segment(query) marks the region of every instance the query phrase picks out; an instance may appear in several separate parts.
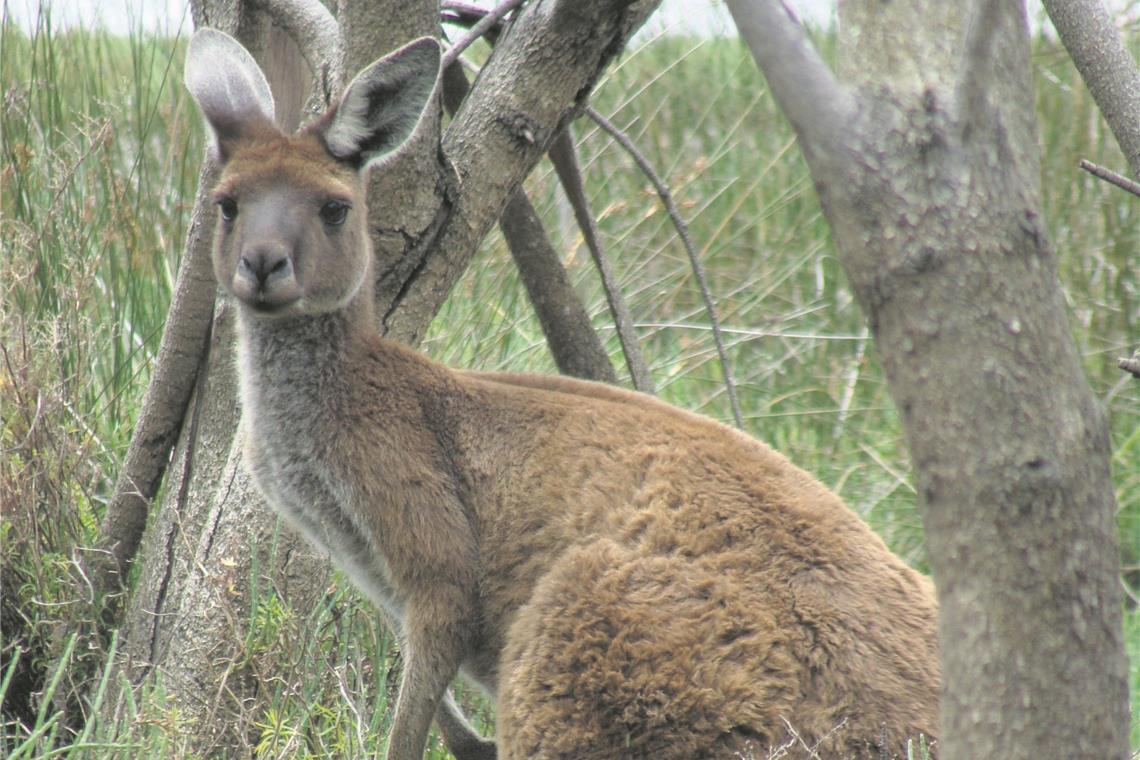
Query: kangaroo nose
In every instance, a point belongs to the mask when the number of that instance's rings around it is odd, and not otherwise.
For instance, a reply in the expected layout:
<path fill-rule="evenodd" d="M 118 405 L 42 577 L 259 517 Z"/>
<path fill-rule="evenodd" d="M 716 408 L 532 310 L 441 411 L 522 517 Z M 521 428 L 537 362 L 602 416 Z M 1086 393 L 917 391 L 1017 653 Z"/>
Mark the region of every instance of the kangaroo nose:
<path fill-rule="evenodd" d="M 275 241 L 264 241 L 246 247 L 241 253 L 231 284 L 231 292 L 242 301 L 260 311 L 276 311 L 300 299 L 302 295 L 300 285 L 296 279 L 291 248 L 283 243 Z"/>
<path fill-rule="evenodd" d="M 269 291 L 277 284 L 292 278 L 293 274 L 292 258 L 281 245 L 262 245 L 243 253 L 239 260 L 238 275 L 256 285 L 258 291 Z"/>

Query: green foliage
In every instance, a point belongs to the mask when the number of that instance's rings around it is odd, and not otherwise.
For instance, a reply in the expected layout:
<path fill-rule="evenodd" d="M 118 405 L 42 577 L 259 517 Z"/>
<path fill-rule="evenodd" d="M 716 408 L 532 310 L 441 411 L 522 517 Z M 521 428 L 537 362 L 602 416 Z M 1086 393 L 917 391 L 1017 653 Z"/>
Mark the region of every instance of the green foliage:
<path fill-rule="evenodd" d="M 138 34 L 119 39 L 98 31 L 57 32 L 44 25 L 28 36 L 6 19 L 0 29 L 0 155 L 0 510 L 0 567 L 5 619 L 0 695 L 11 706 L 26 674 L 36 686 L 23 725 L 4 715 L 0 753 L 19 758 L 189 757 L 185 739 L 195 731 L 166 701 L 162 681 L 135 695 L 106 670 L 92 699 L 117 701 L 77 737 L 64 733 L 47 693 L 65 683 L 74 651 L 49 652 L 50 631 L 68 618 L 72 551 L 91 544 L 155 358 L 196 184 L 203 135 L 180 84 L 180 42 Z M 628 131 L 670 185 L 700 251 L 727 335 L 748 429 L 835 488 L 904 558 L 923 568 L 925 559 L 905 443 L 866 329 L 839 267 L 808 174 L 791 134 L 748 55 L 736 41 L 665 38 L 627 52 L 601 86 L 594 105 Z M 1140 384 L 1121 376 L 1114 363 L 1136 344 L 1140 304 L 1135 257 L 1140 244 L 1140 208 L 1132 198 L 1076 170 L 1080 156 L 1117 169 L 1124 163 L 1066 55 L 1052 42 L 1040 41 L 1035 52 L 1045 211 L 1078 342 L 1092 387 L 1110 411 L 1125 585 L 1136 595 L 1140 581 Z M 243 676 L 257 679 L 260 696 L 247 725 L 259 758 L 361 756 L 382 750 L 398 653 L 370 607 L 336 575 L 316 610 L 292 610 L 255 571 L 250 619 L 235 622 L 244 633 Z M 727 421 L 731 416 L 708 325 L 683 248 L 649 184 L 608 137 L 583 119 L 574 126 L 593 210 L 664 399 Z M 455 366 L 553 372 L 538 326 L 497 232 L 434 322 L 424 348 Z M 588 255 L 549 165 L 543 164 L 526 184 L 617 367 L 621 356 Z M 1132 602 L 1125 613 L 1134 693 L 1140 691 L 1140 615 Z M 490 724 L 489 708 L 475 699 L 479 721 Z M 1140 747 L 1140 723 L 1134 723 L 1133 744 Z"/>

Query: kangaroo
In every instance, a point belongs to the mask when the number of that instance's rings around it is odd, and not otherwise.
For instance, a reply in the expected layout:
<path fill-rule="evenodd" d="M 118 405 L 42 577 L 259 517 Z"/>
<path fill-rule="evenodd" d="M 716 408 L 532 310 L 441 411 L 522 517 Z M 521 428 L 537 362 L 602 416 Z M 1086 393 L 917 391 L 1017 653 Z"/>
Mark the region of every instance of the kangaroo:
<path fill-rule="evenodd" d="M 323 117 L 289 136 L 273 124 L 274 103 L 264 75 L 242 45 L 218 31 L 200 30 L 189 44 L 185 80 L 209 127 L 212 154 L 222 168 L 214 192 L 218 213 L 213 263 L 218 282 L 237 304 L 239 381 L 245 463 L 268 503 L 340 566 L 382 612 L 401 644 L 404 664 L 386 756 L 391 760 L 421 759 L 433 718 L 456 758 L 707 757 L 762 753 L 794 736 L 820 745 L 822 756 L 876 757 L 903 752 L 907 737 L 936 737 L 939 681 L 935 603 L 929 581 L 907 567 L 833 493 L 766 445 L 726 426 L 634 392 L 567 378 L 454 371 L 378 334 L 374 312 L 372 257 L 366 225 L 365 174 L 403 151 L 437 94 L 441 56 L 437 41 L 420 38 L 364 69 Z M 447 690 L 458 673 L 498 698 L 498 746 L 472 729 Z"/>

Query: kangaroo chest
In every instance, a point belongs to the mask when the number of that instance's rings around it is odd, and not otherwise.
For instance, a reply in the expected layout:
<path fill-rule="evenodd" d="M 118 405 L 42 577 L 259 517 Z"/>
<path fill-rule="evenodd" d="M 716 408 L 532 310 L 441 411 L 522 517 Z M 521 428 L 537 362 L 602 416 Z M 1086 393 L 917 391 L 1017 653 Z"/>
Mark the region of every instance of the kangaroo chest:
<path fill-rule="evenodd" d="M 325 387 L 320 374 L 332 372 L 328 361 L 290 361 L 290 382 L 267 383 L 265 378 L 286 379 L 285 371 L 262 364 L 259 372 L 253 365 L 256 346 L 245 345 L 241 351 L 243 452 L 249 472 L 270 505 L 320 550 L 328 555 L 397 625 L 402 621 L 406 599 L 392 579 L 387 549 L 363 523 L 360 515 L 378 505 L 367 503 L 360 483 L 361 477 L 344 455 L 352 429 L 328 408 L 335 400 L 314 390 Z"/>

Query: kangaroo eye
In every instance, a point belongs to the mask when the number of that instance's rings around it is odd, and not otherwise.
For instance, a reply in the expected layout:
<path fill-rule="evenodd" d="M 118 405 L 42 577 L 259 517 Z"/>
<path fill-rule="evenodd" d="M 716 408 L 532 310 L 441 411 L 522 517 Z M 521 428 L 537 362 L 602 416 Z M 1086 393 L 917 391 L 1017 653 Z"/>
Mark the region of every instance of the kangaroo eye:
<path fill-rule="evenodd" d="M 222 219 L 227 222 L 233 221 L 236 217 L 238 213 L 238 205 L 236 200 L 231 197 L 222 197 L 217 202 Z"/>
<path fill-rule="evenodd" d="M 348 212 L 351 207 L 349 204 L 342 201 L 333 200 L 325 203 L 321 208 L 319 213 L 322 219 L 327 225 L 334 226 L 340 226 L 345 220 Z"/>

